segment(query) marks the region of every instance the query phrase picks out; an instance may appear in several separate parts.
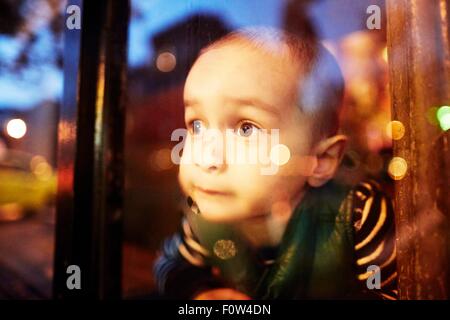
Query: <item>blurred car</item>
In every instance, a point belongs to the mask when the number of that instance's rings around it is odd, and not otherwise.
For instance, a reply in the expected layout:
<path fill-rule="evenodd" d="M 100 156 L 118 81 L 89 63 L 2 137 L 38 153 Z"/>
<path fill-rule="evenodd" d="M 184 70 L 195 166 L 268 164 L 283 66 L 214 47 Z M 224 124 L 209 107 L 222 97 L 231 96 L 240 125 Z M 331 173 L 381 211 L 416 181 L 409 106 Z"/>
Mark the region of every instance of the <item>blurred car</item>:
<path fill-rule="evenodd" d="M 22 218 L 30 214 L 38 212 L 52 201 L 56 192 L 56 176 L 52 167 L 44 157 L 20 151 L 7 149 L 4 144 L 0 146 L 0 221 L 14 221 Z"/>

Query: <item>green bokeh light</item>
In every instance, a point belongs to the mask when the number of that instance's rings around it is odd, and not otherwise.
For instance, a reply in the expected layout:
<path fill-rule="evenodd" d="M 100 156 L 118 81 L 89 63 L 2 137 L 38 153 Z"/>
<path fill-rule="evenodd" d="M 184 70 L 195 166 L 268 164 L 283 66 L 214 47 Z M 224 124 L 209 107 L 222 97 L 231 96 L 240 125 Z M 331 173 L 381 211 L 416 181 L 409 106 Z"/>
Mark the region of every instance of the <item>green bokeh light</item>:
<path fill-rule="evenodd" d="M 436 116 L 442 129 L 442 130 L 446 131 L 450 129 L 450 106 L 441 106 L 437 111 Z"/>

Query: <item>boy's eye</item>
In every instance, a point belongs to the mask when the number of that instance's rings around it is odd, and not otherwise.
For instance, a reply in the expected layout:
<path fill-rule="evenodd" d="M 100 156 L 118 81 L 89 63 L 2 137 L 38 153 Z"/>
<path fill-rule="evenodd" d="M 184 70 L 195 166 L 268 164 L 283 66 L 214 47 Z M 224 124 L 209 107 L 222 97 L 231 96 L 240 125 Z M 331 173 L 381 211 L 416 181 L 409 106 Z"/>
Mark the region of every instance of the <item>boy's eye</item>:
<path fill-rule="evenodd" d="M 256 133 L 258 129 L 254 124 L 247 122 L 241 124 L 237 132 L 239 136 L 245 137 L 249 137 Z"/>
<path fill-rule="evenodd" d="M 192 127 L 192 133 L 195 135 L 201 134 L 203 129 L 203 124 L 201 120 L 194 120 L 191 125 Z"/>

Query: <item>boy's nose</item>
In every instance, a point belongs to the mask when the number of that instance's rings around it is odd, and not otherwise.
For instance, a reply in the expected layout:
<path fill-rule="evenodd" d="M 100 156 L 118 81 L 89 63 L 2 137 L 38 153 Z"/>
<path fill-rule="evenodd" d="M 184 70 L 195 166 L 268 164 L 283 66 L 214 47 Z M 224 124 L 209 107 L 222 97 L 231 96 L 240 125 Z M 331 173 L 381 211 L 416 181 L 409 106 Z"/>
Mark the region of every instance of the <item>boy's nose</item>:
<path fill-rule="evenodd" d="M 200 153 L 195 158 L 197 159 L 196 164 L 198 166 L 203 170 L 210 172 L 219 172 L 223 171 L 226 166 L 223 141 L 220 137 L 215 136 L 208 139 L 202 145 L 202 149 Z"/>

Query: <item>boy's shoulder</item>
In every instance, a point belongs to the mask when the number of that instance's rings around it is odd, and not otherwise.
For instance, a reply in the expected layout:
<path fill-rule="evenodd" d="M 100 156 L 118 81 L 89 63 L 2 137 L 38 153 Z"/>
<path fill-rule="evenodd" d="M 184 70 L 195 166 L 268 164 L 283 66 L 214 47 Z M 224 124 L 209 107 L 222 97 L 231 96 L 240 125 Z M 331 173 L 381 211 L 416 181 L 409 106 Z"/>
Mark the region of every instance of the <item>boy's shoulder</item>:
<path fill-rule="evenodd" d="M 365 179 L 354 185 L 350 185 L 342 183 L 336 180 L 330 180 L 328 183 L 311 194 L 313 198 L 320 199 L 321 203 L 326 202 L 339 204 L 340 210 L 342 210 L 344 206 L 350 206 L 355 215 L 356 220 L 360 219 L 365 208 L 371 207 L 374 203 L 387 202 L 391 203 L 391 193 L 386 191 L 386 186 L 382 186 L 380 183 L 373 179 Z"/>

